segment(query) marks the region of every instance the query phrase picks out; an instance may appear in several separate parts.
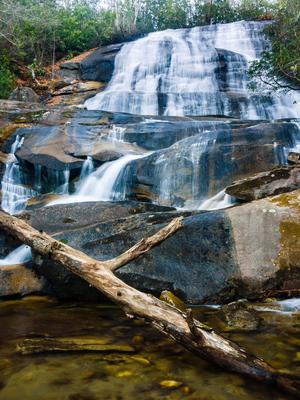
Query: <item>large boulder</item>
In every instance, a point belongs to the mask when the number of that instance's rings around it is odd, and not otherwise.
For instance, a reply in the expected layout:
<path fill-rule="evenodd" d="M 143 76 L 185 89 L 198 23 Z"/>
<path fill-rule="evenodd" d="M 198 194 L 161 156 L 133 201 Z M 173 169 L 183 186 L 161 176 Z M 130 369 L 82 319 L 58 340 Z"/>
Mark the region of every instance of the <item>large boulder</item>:
<path fill-rule="evenodd" d="M 255 173 L 268 170 L 285 162 L 285 149 L 293 146 L 294 138 L 298 133 L 298 127 L 293 123 L 284 122 L 268 123 L 264 122 L 255 125 L 230 129 L 215 129 L 211 131 L 205 131 L 178 141 L 169 147 L 152 153 L 148 156 L 138 159 L 131 164 L 131 176 L 135 177 L 132 191 L 137 194 L 137 199 L 141 199 L 139 194 L 142 193 L 143 198 L 147 197 L 155 201 L 159 201 L 163 204 L 182 207 L 199 204 L 199 200 L 203 200 L 215 195 L 228 185 L 238 179 L 244 178 Z"/>
<path fill-rule="evenodd" d="M 9 98 L 9 100 L 24 102 L 33 103 L 38 103 L 40 102 L 40 98 L 39 97 L 34 91 L 34 90 L 29 87 L 17 87 L 11 94 Z"/>
<path fill-rule="evenodd" d="M 260 173 L 241 180 L 234 183 L 226 188 L 225 192 L 239 200 L 244 201 L 251 201 L 278 194 L 289 192 L 300 188 L 300 165 L 293 167 L 283 166 L 275 168 L 269 171 Z"/>
<path fill-rule="evenodd" d="M 139 289 L 157 294 L 164 290 L 170 290 L 187 302 L 194 304 L 227 302 L 241 297 L 254 298 L 260 297 L 264 292 L 273 289 L 284 290 L 300 288 L 300 190 L 220 211 L 204 212 L 200 213 L 178 212 L 136 203 L 95 203 L 54 206 L 26 212 L 23 216 L 30 224 L 51 234 L 58 239 L 78 249 L 99 260 L 105 260 L 116 256 L 133 245 L 141 239 L 154 233 L 176 216 L 185 215 L 184 226 L 173 236 L 137 260 L 120 269 L 117 274 L 128 283 Z M 48 260 L 36 257 L 37 270 L 49 280 L 56 294 L 65 298 L 95 299 L 96 292 L 91 290 L 83 281 Z"/>
<path fill-rule="evenodd" d="M 109 82 L 113 74 L 114 68 L 115 57 L 122 47 L 123 43 L 100 47 L 93 51 L 87 53 L 82 57 L 66 62 L 61 65 L 60 74 L 63 78 L 69 78 L 86 80 L 91 81 Z"/>

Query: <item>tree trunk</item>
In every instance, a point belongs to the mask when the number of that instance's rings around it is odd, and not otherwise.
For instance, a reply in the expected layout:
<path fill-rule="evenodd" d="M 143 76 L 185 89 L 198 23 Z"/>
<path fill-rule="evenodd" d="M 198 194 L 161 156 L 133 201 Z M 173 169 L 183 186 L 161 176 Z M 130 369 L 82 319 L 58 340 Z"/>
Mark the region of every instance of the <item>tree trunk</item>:
<path fill-rule="evenodd" d="M 300 398 L 300 385 L 298 379 L 276 373 L 274 369 L 262 360 L 250 354 L 233 342 L 219 335 L 193 318 L 191 309 L 186 314 L 150 295 L 141 292 L 129 286 L 114 275 L 113 271 L 138 257 L 176 232 L 182 225 L 182 218 L 176 218 L 168 225 L 151 237 L 142 240 L 126 252 L 115 258 L 107 261 L 98 261 L 77 250 L 57 241 L 45 233 L 38 231 L 20 219 L 0 212 L 0 228 L 4 229 L 24 243 L 30 246 L 36 252 L 63 266 L 92 285 L 121 307 L 129 318 L 140 318 L 173 339 L 190 351 L 224 368 L 268 384 L 272 384 Z"/>

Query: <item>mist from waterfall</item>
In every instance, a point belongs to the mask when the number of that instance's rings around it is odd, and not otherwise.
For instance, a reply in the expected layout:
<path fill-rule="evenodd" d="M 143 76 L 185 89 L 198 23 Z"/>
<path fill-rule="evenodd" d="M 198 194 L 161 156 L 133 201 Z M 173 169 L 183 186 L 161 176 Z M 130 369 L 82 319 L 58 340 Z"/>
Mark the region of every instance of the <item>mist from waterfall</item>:
<path fill-rule="evenodd" d="M 151 33 L 143 38 L 124 45 L 115 59 L 115 67 L 113 76 L 106 90 L 87 100 L 85 106 L 90 110 L 101 110 L 148 115 L 230 115 L 243 119 L 295 118 L 300 114 L 300 95 L 292 92 L 271 95 L 268 88 L 261 93 L 257 91 L 253 92 L 248 89 L 249 79 L 247 73 L 250 62 L 259 58 L 264 50 L 269 46 L 262 31 L 267 22 L 252 22 L 240 21 L 235 23 L 213 25 L 188 29 L 169 30 Z"/>

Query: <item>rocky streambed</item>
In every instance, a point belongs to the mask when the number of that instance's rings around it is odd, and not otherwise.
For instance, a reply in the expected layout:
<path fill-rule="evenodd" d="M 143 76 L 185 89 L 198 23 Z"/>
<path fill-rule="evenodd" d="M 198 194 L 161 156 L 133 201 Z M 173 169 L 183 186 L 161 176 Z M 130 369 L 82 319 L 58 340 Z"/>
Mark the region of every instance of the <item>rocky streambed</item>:
<path fill-rule="evenodd" d="M 257 399 L 262 400 L 289 400 L 288 396 L 282 395 L 273 389 L 233 374 L 227 373 L 192 355 L 146 326 L 126 320 L 121 312 L 113 306 L 96 303 L 61 303 L 53 299 L 37 297 L 29 297 L 22 300 L 0 301 L 0 316 L 2 324 L 0 339 L 1 400 L 18 399 L 21 392 L 23 400 L 57 399 L 66 400 L 85 399 L 92 400 L 145 398 L 149 399 L 166 398 L 174 400 L 184 399 L 239 400 Z M 231 318 L 224 320 L 222 310 L 209 307 L 196 308 L 194 312 L 200 320 L 218 328 L 224 334 L 265 359 L 282 372 L 299 374 L 299 312 L 296 305 L 266 303 L 250 304 L 250 311 L 244 311 L 244 321 L 248 321 L 247 325 L 239 325 L 234 317 L 237 313 L 231 305 Z M 77 351 L 54 352 L 51 346 L 51 339 L 78 343 Z M 39 352 L 30 353 L 29 345 L 34 346 L 39 346 Z M 97 350 L 86 352 L 86 346 L 93 343 Z M 243 313 L 239 313 L 239 321 L 241 321 Z"/>

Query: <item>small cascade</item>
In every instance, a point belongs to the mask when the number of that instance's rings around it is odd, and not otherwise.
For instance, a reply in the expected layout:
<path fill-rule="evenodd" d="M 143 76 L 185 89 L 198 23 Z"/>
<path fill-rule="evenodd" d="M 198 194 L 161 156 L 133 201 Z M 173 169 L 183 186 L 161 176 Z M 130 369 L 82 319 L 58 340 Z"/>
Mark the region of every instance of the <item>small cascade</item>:
<path fill-rule="evenodd" d="M 214 146 L 218 132 L 214 131 L 208 132 L 204 131 L 199 135 L 180 141 L 171 147 L 171 153 L 168 154 L 164 153 L 158 157 L 155 163 L 155 175 L 157 178 L 158 185 L 157 189 L 158 195 L 157 203 L 164 205 L 171 205 L 177 207 L 183 207 L 194 208 L 194 204 L 199 204 L 199 199 L 205 195 L 207 188 L 207 159 L 206 155 L 209 149 Z M 181 197 L 189 200 L 182 204 Z M 187 170 L 190 178 L 186 180 Z"/>
<path fill-rule="evenodd" d="M 299 152 L 300 154 L 300 121 L 294 121 L 294 123 L 298 129 L 298 133 L 293 137 L 293 144 L 289 151 L 295 152 Z"/>
<path fill-rule="evenodd" d="M 47 206 L 58 204 L 66 204 L 78 202 L 97 201 L 120 201 L 126 199 L 126 189 L 128 181 L 127 166 L 133 161 L 139 158 L 145 157 L 145 155 L 127 154 L 117 160 L 105 163 L 83 180 L 78 189 L 73 195 L 59 199 L 49 203 Z"/>
<path fill-rule="evenodd" d="M 37 164 L 35 164 L 34 167 L 34 184 L 35 188 L 37 191 L 41 191 L 42 187 L 42 166 Z"/>
<path fill-rule="evenodd" d="M 227 208 L 235 204 L 236 203 L 235 199 L 231 196 L 225 193 L 225 190 L 221 191 L 211 198 L 206 200 L 202 203 L 198 209 L 199 210 L 215 210 Z"/>
<path fill-rule="evenodd" d="M 65 169 L 63 172 L 63 183 L 59 192 L 59 193 L 64 194 L 68 194 L 69 192 L 69 185 L 70 175 L 70 171 L 69 169 Z"/>
<path fill-rule="evenodd" d="M 2 200 L 1 205 L 2 209 L 10 214 L 16 214 L 22 211 L 25 207 L 26 201 L 37 194 L 37 192 L 30 188 L 23 185 L 22 172 L 18 161 L 14 155 L 17 150 L 22 146 L 24 139 L 17 135 L 15 142 L 11 145 L 11 152 L 8 158 L 8 162 L 6 163 L 5 172 L 1 183 L 2 191 Z"/>
<path fill-rule="evenodd" d="M 67 194 L 70 192 L 69 191 L 70 169 L 66 168 L 62 171 L 49 169 L 47 170 L 48 176 L 48 180 L 55 193 L 63 194 Z"/>
<path fill-rule="evenodd" d="M 82 166 L 81 172 L 80 175 L 80 181 L 81 181 L 91 174 L 93 172 L 94 168 L 93 160 L 91 156 L 87 156 L 87 158 L 84 162 Z"/>
<path fill-rule="evenodd" d="M 31 260 L 32 258 L 31 249 L 29 246 L 25 245 L 21 245 L 13 251 L 2 260 L 0 260 L 0 266 L 5 266 L 12 265 L 23 264 Z"/>
<path fill-rule="evenodd" d="M 126 130 L 126 128 L 115 125 L 112 125 L 112 126 L 107 136 L 107 140 L 115 142 L 123 142 L 124 140 L 124 134 Z"/>

